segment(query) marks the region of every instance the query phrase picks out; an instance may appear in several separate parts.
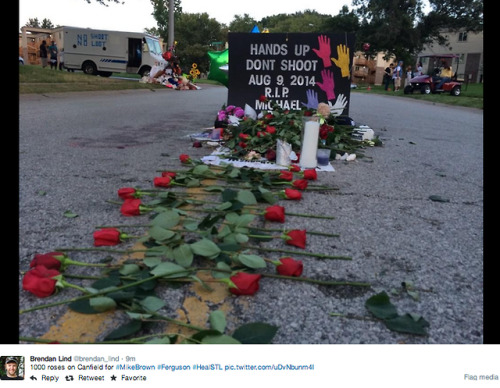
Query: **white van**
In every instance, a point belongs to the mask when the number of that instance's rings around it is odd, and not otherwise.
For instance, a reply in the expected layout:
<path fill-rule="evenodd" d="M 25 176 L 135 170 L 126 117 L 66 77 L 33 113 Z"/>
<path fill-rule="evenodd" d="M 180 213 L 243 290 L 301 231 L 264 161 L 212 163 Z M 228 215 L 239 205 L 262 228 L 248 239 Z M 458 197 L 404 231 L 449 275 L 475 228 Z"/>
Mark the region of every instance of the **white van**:
<path fill-rule="evenodd" d="M 87 74 L 109 77 L 114 72 L 136 73 L 145 76 L 149 75 L 151 69 L 155 66 L 165 67 L 166 62 L 162 57 L 161 43 L 157 37 L 144 33 L 101 30 L 64 26 L 54 30 L 61 38 L 59 44 L 59 50 L 64 49 L 64 65 L 66 69 L 81 70 Z"/>

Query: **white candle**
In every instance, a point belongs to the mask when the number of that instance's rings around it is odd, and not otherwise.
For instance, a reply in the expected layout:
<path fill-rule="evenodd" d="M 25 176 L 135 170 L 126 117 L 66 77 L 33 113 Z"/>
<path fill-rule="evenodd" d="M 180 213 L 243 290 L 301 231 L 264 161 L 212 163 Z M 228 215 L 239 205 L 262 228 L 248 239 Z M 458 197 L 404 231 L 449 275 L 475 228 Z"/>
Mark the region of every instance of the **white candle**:
<path fill-rule="evenodd" d="M 299 163 L 300 167 L 305 168 L 315 168 L 317 165 L 317 152 L 319 133 L 319 129 L 320 125 L 318 121 L 309 120 L 305 122 L 303 139 L 302 140 L 300 159 Z"/>

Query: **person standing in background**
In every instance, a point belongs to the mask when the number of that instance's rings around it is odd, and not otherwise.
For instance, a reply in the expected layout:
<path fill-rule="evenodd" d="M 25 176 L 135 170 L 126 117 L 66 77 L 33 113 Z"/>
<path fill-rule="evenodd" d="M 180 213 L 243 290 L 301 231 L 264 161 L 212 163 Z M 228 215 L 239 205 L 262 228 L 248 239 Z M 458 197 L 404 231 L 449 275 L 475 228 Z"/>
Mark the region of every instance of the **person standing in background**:
<path fill-rule="evenodd" d="M 40 55 L 42 68 L 45 68 L 47 65 L 47 60 L 48 56 L 47 45 L 45 40 L 43 40 L 40 46 Z"/>
<path fill-rule="evenodd" d="M 416 71 L 414 75 L 414 76 L 418 76 L 423 75 L 423 69 L 422 64 L 423 63 L 419 62 L 418 61 Z"/>
<path fill-rule="evenodd" d="M 403 65 L 403 61 L 399 61 L 397 65 L 398 66 L 395 66 L 393 73 L 394 91 L 399 91 L 401 86 L 401 80 L 403 71 L 402 67 Z"/>
<path fill-rule="evenodd" d="M 393 63 L 392 63 L 387 67 L 385 68 L 384 73 L 384 87 L 385 91 L 387 91 L 392 80 L 393 68 Z M 394 88 L 394 85 L 393 86 Z"/>
<path fill-rule="evenodd" d="M 410 81 L 413 76 L 412 68 L 409 64 L 409 66 L 407 66 L 406 71 L 405 83 L 405 87 L 410 84 Z"/>
<path fill-rule="evenodd" d="M 56 71 L 57 70 L 57 66 L 58 50 L 57 46 L 55 42 L 56 41 L 52 41 L 51 46 L 48 47 L 48 49 L 50 57 L 50 66 L 51 70 L 53 67 Z"/>

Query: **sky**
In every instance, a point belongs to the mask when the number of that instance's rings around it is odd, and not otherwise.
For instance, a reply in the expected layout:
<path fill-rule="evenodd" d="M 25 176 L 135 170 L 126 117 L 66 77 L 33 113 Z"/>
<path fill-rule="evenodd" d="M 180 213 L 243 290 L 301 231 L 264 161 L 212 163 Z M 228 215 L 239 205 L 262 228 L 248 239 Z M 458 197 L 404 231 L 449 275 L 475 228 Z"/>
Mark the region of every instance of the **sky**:
<path fill-rule="evenodd" d="M 69 26 L 120 31 L 141 32 L 146 28 L 156 27 L 156 22 L 152 15 L 153 7 L 150 0 L 122 0 L 125 4 L 118 4 L 110 2 L 108 8 L 93 1 L 89 4 L 86 0 L 19 0 L 19 27 L 23 26 L 31 19 L 38 18 L 40 24 L 45 18 L 50 20 L 54 26 Z M 234 16 L 247 14 L 258 21 L 265 17 L 283 13 L 288 14 L 303 11 L 307 9 L 334 16 L 338 14 L 343 5 L 347 5 L 351 9 L 352 0 L 317 0 L 309 2 L 302 0 L 182 0 L 181 6 L 184 13 L 208 13 L 210 17 L 227 25 L 233 20 Z"/>

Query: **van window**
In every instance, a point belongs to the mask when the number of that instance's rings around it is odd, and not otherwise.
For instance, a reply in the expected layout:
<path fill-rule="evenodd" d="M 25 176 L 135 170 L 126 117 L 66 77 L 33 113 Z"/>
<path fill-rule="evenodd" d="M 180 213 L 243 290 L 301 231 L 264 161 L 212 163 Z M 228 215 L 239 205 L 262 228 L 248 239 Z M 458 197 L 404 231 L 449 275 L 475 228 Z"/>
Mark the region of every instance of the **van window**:
<path fill-rule="evenodd" d="M 154 54 L 161 55 L 162 53 L 162 51 L 158 40 L 148 37 L 146 37 L 147 46 L 148 46 L 150 52 Z"/>

